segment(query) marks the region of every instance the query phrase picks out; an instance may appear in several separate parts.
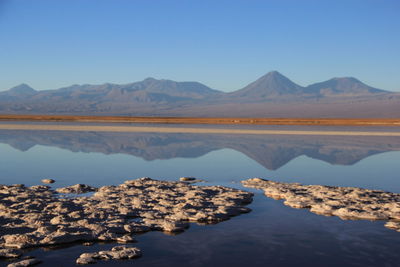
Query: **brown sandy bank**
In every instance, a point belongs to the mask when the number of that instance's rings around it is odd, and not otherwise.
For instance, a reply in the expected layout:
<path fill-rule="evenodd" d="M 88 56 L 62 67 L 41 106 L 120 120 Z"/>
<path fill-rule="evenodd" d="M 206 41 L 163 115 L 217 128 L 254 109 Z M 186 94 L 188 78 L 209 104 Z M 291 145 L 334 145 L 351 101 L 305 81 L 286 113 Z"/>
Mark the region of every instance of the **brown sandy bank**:
<path fill-rule="evenodd" d="M 176 133 L 219 134 L 244 134 L 267 135 L 317 135 L 340 136 L 400 136 L 400 132 L 368 131 L 325 131 L 303 130 L 272 130 L 250 129 L 231 129 L 215 128 L 173 127 L 139 126 L 124 126 L 116 125 L 112 126 L 96 125 L 65 125 L 49 124 L 45 125 L 35 124 L 0 124 L 0 130 L 20 130 L 65 131 L 90 132 L 134 132 L 138 133 L 142 132 L 153 133 Z"/>
<path fill-rule="evenodd" d="M 349 119 L 337 118 L 239 118 L 217 117 L 150 117 L 138 117 L 116 116 L 83 116 L 61 115 L 0 115 L 0 121 L 52 121 L 75 122 L 93 122 L 144 123 L 182 124 L 242 124 L 265 125 L 314 125 L 337 126 L 400 126 L 400 119 L 368 119 L 353 118 Z"/>

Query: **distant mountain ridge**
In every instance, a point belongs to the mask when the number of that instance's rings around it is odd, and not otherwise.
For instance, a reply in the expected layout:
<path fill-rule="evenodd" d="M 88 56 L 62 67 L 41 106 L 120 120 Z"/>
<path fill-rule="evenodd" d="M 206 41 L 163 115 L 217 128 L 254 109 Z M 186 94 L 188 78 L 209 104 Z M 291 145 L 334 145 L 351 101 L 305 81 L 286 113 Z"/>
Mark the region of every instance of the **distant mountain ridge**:
<path fill-rule="evenodd" d="M 3 93 L 7 94 L 13 91 L 18 90 L 21 94 L 25 93 L 30 96 L 34 95 L 34 100 L 47 99 L 52 97 L 60 99 L 77 99 L 100 100 L 104 100 L 107 98 L 110 100 L 117 99 L 125 101 L 133 100 L 129 98 L 139 97 L 154 95 L 160 95 L 164 94 L 169 96 L 172 98 L 182 98 L 196 99 L 219 93 L 219 92 L 197 82 L 177 82 L 169 80 L 159 80 L 152 78 L 148 78 L 143 81 L 120 85 L 107 83 L 100 85 L 92 85 L 88 84 L 82 85 L 74 85 L 53 90 L 37 91 L 33 90 L 29 90 L 27 85 L 22 84 L 7 91 L 0 93 L 0 100 Z"/>
<path fill-rule="evenodd" d="M 400 93 L 395 93 L 371 87 L 352 77 L 334 78 L 304 87 L 295 83 L 277 71 L 272 71 L 241 89 L 228 93 L 216 90 L 198 82 L 178 82 L 170 80 L 148 78 L 142 81 L 125 84 L 75 85 L 58 89 L 50 90 L 36 91 L 28 85 L 22 84 L 0 93 L 0 112 L 5 113 L 87 114 L 101 114 L 151 116 L 256 116 L 262 114 L 267 117 L 275 113 L 281 116 L 301 116 L 309 113 L 324 117 L 334 116 L 347 110 L 352 113 L 357 112 L 364 116 L 371 114 L 379 116 L 400 117 Z"/>

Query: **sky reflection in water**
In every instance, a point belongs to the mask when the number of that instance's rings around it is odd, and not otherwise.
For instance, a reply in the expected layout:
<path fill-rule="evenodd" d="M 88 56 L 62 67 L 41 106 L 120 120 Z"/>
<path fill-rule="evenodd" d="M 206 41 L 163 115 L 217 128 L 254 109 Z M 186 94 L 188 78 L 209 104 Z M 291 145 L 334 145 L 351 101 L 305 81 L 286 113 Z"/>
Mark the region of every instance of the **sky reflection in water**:
<path fill-rule="evenodd" d="M 256 177 L 280 181 L 343 186 L 352 186 L 400 192 L 400 140 L 392 138 L 335 138 L 272 136 L 225 136 L 176 134 L 70 133 L 0 131 L 0 180 L 2 184 L 23 183 L 29 185 L 39 184 L 42 178 L 54 178 L 57 187 L 79 183 L 85 183 L 96 186 L 121 183 L 126 180 L 146 176 L 158 179 L 175 180 L 182 176 L 193 176 L 204 179 L 209 183 L 241 188 L 239 180 Z M 125 261 L 118 262 L 119 266 L 137 265 L 144 266 L 219 266 L 223 265 L 238 266 L 287 266 L 296 264 L 312 266 L 395 266 L 399 263 L 400 233 L 384 228 L 382 222 L 354 221 L 343 221 L 338 218 L 319 216 L 304 210 L 297 210 L 284 206 L 281 202 L 264 197 L 260 191 L 252 190 L 257 193 L 254 201 L 250 206 L 253 211 L 217 225 L 205 226 L 193 226 L 183 234 L 170 236 L 155 232 L 145 234 L 138 237 L 138 246 L 144 250 L 144 257 L 134 262 Z M 29 255 L 37 255 L 45 261 L 44 266 L 72 266 L 75 259 L 81 252 L 108 248 L 114 244 L 106 244 L 89 247 L 75 246 L 44 254 L 42 249 L 33 250 Z M 98 265 L 112 265 L 112 262 L 103 262 Z"/>

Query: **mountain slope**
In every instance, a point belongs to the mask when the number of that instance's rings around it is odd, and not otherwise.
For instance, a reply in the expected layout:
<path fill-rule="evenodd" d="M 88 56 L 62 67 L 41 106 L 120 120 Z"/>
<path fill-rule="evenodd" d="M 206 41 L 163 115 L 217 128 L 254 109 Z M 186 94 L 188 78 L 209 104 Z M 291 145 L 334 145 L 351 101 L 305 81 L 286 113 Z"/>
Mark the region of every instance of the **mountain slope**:
<path fill-rule="evenodd" d="M 0 100 L 13 100 L 26 99 L 36 94 L 38 92 L 32 88 L 28 85 L 23 83 L 8 90 L 3 92 L 0 92 Z"/>
<path fill-rule="evenodd" d="M 257 99 L 270 98 L 282 96 L 286 95 L 299 95 L 304 93 L 304 88 L 296 84 L 283 75 L 276 71 L 270 72 L 243 88 L 230 94 L 231 97 L 253 99 Z"/>
<path fill-rule="evenodd" d="M 145 90 L 146 92 L 151 93 L 167 94 L 171 96 L 186 98 L 201 98 L 220 93 L 219 91 L 210 88 L 200 83 L 196 82 L 177 82 L 170 80 L 159 80 L 152 78 L 148 78 L 140 82 L 132 83 L 121 87 L 122 90 L 129 91 Z"/>
<path fill-rule="evenodd" d="M 347 96 L 355 96 L 376 94 L 383 93 L 388 93 L 390 92 L 371 87 L 352 77 L 345 77 L 341 78 L 335 78 L 322 82 L 313 84 L 306 87 L 305 91 L 312 94 L 318 94 L 324 96 L 338 95 Z"/>

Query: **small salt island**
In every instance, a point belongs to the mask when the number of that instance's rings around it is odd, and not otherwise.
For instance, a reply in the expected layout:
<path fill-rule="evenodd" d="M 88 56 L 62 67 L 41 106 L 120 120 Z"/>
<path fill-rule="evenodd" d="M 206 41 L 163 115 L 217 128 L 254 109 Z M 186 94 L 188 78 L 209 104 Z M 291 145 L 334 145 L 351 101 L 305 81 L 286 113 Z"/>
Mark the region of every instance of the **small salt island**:
<path fill-rule="evenodd" d="M 242 181 L 243 186 L 263 190 L 266 196 L 275 199 L 285 199 L 284 204 L 293 208 L 305 208 L 316 214 L 328 216 L 337 216 L 345 220 L 382 220 L 387 221 L 386 227 L 400 232 L 400 194 L 376 190 L 365 189 L 353 187 L 345 187 L 314 185 L 302 185 L 298 183 L 288 183 L 278 182 L 256 178 Z"/>
<path fill-rule="evenodd" d="M 42 179 L 41 182 L 45 184 L 50 184 L 55 183 L 55 180 L 53 179 Z"/>
<path fill-rule="evenodd" d="M 253 194 L 241 190 L 220 186 L 200 186 L 179 182 L 159 181 L 147 177 L 128 181 L 116 186 L 105 186 L 98 188 L 83 184 L 79 184 L 53 190 L 48 186 L 40 185 L 28 187 L 21 184 L 9 185 L 0 185 L 0 215 L 4 221 L 0 235 L 0 256 L 4 258 L 20 258 L 24 252 L 20 249 L 78 242 L 79 243 L 103 241 L 122 243 L 135 242 L 134 234 L 151 231 L 178 232 L 184 231 L 191 222 L 204 224 L 220 222 L 242 213 L 246 213 L 251 210 L 245 206 L 252 202 Z M 81 255 L 76 262 L 80 264 L 88 264 L 103 259 L 130 259 L 139 257 L 141 253 L 140 249 L 135 247 L 118 246 L 109 251 Z M 79 195 L 89 192 L 94 192 L 91 196 Z M 39 262 L 35 259 L 28 262 Z"/>

